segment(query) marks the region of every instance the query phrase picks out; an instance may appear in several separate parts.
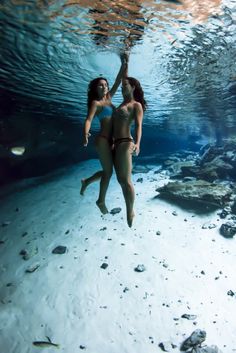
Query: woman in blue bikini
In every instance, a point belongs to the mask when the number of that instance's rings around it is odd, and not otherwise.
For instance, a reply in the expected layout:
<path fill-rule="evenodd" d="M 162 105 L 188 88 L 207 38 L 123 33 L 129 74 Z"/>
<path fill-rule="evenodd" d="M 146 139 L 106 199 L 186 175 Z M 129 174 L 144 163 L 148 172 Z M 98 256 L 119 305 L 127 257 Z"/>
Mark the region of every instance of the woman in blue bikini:
<path fill-rule="evenodd" d="M 112 116 L 114 108 L 112 104 L 111 100 L 118 88 L 127 66 L 127 59 L 126 55 L 121 55 L 121 66 L 113 87 L 109 90 L 108 82 L 105 78 L 101 77 L 96 78 L 89 83 L 88 92 L 88 99 L 87 103 L 88 107 L 88 114 L 84 126 L 84 135 L 83 142 L 84 146 L 88 146 L 88 139 L 90 135 L 89 131 L 94 117 L 98 118 L 100 122 L 100 131 L 96 139 L 96 147 L 101 165 L 102 169 L 90 177 L 81 180 L 82 185 L 81 186 L 80 194 L 83 195 L 87 186 L 93 182 L 100 180 L 100 190 L 98 200 L 95 202 L 103 214 L 109 213 L 105 203 L 105 199 L 107 190 L 113 170 L 112 148 Z"/>

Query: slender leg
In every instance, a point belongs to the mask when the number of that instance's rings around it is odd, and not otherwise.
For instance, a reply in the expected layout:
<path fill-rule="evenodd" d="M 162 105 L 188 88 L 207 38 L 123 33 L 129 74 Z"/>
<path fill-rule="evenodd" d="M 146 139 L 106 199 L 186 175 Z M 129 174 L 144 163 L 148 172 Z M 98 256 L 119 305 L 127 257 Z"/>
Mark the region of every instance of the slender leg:
<path fill-rule="evenodd" d="M 118 182 L 120 183 L 124 197 L 126 205 L 127 217 L 127 222 L 129 227 L 133 227 L 132 226 L 133 219 L 135 215 L 133 209 L 134 204 L 135 196 L 134 188 L 131 180 L 132 162 L 132 152 L 133 142 L 122 142 L 117 146 L 115 156 L 115 168 L 117 176 Z"/>
<path fill-rule="evenodd" d="M 97 199 L 96 203 L 102 213 L 104 214 L 108 213 L 108 210 L 105 203 L 105 199 L 106 195 L 113 169 L 113 163 L 112 156 L 111 147 L 109 143 L 106 139 L 102 138 L 99 138 L 96 146 L 100 161 L 101 164 L 103 169 L 100 182 L 100 187 L 98 201 Z"/>

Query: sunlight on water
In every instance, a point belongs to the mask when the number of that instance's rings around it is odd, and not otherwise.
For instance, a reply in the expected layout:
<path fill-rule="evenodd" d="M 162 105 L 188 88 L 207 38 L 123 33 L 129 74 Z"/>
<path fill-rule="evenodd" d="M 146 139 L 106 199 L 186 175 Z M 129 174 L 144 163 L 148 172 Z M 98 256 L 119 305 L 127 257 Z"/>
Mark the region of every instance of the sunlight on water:
<path fill-rule="evenodd" d="M 49 106 L 46 114 L 53 115 L 58 113 L 54 103 L 65 105 L 61 108 L 66 118 L 82 119 L 86 113 L 86 104 L 87 84 L 92 78 L 102 74 L 112 82 L 119 68 L 119 53 L 129 46 L 131 51 L 130 60 L 130 74 L 140 79 L 144 88 L 149 107 L 145 119 L 145 124 L 152 124 L 157 121 L 164 123 L 168 120 L 169 128 L 178 121 L 182 125 L 190 124 L 195 127 L 200 120 L 211 119 L 219 122 L 219 126 L 225 124 L 230 128 L 234 126 L 236 73 L 235 66 L 236 44 L 236 0 L 204 0 L 158 1 L 151 0 L 143 1 L 91 1 L 87 0 L 63 1 L 47 1 L 42 0 L 28 1 L 13 0 L 1 2 L 1 14 L 3 25 L 1 33 L 1 87 L 31 97 L 39 98 Z M 115 97 L 114 103 L 120 102 L 120 97 Z M 224 122 L 220 121 L 223 114 Z"/>

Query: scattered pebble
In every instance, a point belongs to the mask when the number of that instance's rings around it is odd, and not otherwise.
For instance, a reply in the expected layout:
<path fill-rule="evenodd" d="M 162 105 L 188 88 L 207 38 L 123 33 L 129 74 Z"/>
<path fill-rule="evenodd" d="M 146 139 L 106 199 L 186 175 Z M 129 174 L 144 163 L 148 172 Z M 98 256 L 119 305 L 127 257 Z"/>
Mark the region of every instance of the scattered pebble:
<path fill-rule="evenodd" d="M 140 182 L 141 184 L 143 182 L 143 178 L 141 177 L 139 178 L 138 178 L 136 182 Z"/>
<path fill-rule="evenodd" d="M 109 266 L 108 265 L 107 263 L 103 263 L 100 267 L 100 268 L 105 269 Z"/>
<path fill-rule="evenodd" d="M 138 266 L 134 268 L 134 271 L 139 272 L 144 272 L 146 269 L 144 265 L 143 264 L 139 264 Z"/>
<path fill-rule="evenodd" d="M 38 253 L 38 247 L 33 247 L 33 248 L 29 250 L 23 249 L 21 250 L 19 254 L 20 254 L 25 261 L 29 260 L 32 257 Z"/>
<path fill-rule="evenodd" d="M 177 346 L 174 345 L 170 342 L 160 342 L 158 346 L 160 347 L 162 351 L 167 352 L 173 351 L 172 350 L 173 348 Z"/>
<path fill-rule="evenodd" d="M 204 225 L 203 223 L 202 229 L 213 229 L 217 227 L 216 224 L 212 223 L 205 223 Z"/>
<path fill-rule="evenodd" d="M 188 314 L 184 314 L 180 317 L 183 318 L 184 318 L 188 320 L 194 320 L 198 317 L 195 315 Z"/>
<path fill-rule="evenodd" d="M 113 208 L 110 212 L 110 214 L 114 215 L 121 212 L 121 208 L 119 207 L 115 208 Z"/>
<path fill-rule="evenodd" d="M 65 246 L 60 246 L 62 245 L 58 246 L 57 247 L 53 249 L 52 253 L 55 254 L 62 254 L 66 253 L 67 249 L 67 247 Z"/>
<path fill-rule="evenodd" d="M 3 222 L 1 226 L 4 227 L 8 226 L 11 222 L 10 221 L 6 221 L 4 222 Z"/>
<path fill-rule="evenodd" d="M 231 212 L 231 208 L 230 207 L 226 207 L 219 213 L 218 214 L 222 220 L 223 219 L 226 218 Z"/>
<path fill-rule="evenodd" d="M 32 273 L 36 271 L 40 266 L 40 264 L 36 264 L 32 266 L 27 268 L 25 271 L 27 273 Z"/>
<path fill-rule="evenodd" d="M 232 296 L 236 295 L 234 294 L 236 293 L 231 290 L 230 289 L 227 293 L 227 295 Z"/>

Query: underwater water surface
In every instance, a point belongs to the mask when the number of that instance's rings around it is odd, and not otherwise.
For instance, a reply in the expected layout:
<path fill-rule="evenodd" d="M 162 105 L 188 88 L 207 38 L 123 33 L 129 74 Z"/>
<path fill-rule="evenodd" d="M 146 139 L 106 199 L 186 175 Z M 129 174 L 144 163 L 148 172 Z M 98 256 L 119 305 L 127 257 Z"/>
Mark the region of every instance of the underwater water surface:
<path fill-rule="evenodd" d="M 72 1 L 35 1 L 13 0 L 1 2 L 1 23 L 0 88 L 1 92 L 0 105 L 0 156 L 3 168 L 7 170 L 26 161 L 37 161 L 37 165 L 42 165 L 42 160 L 54 160 L 55 166 L 65 159 L 71 163 L 96 156 L 91 145 L 85 152 L 82 147 L 81 130 L 86 114 L 87 87 L 90 80 L 100 75 L 107 77 L 111 86 L 116 76 L 120 63 L 119 55 L 126 47 L 127 37 L 130 44 L 130 57 L 129 74 L 139 79 L 143 87 L 148 105 L 143 124 L 144 128 L 142 144 L 142 154 L 147 155 L 160 151 L 185 147 L 197 149 L 199 145 L 213 141 L 219 143 L 225 138 L 234 137 L 236 130 L 236 71 L 235 67 L 236 47 L 236 0 L 192 1 L 188 0 L 174 1 L 86 1 L 80 0 Z M 22 145 L 24 151 L 23 156 L 12 153 L 12 149 Z M 123 100 L 119 90 L 114 98 L 114 104 L 118 105 Z M 94 123 L 92 129 L 95 134 L 99 126 Z M 30 174 L 30 162 L 27 169 Z"/>

